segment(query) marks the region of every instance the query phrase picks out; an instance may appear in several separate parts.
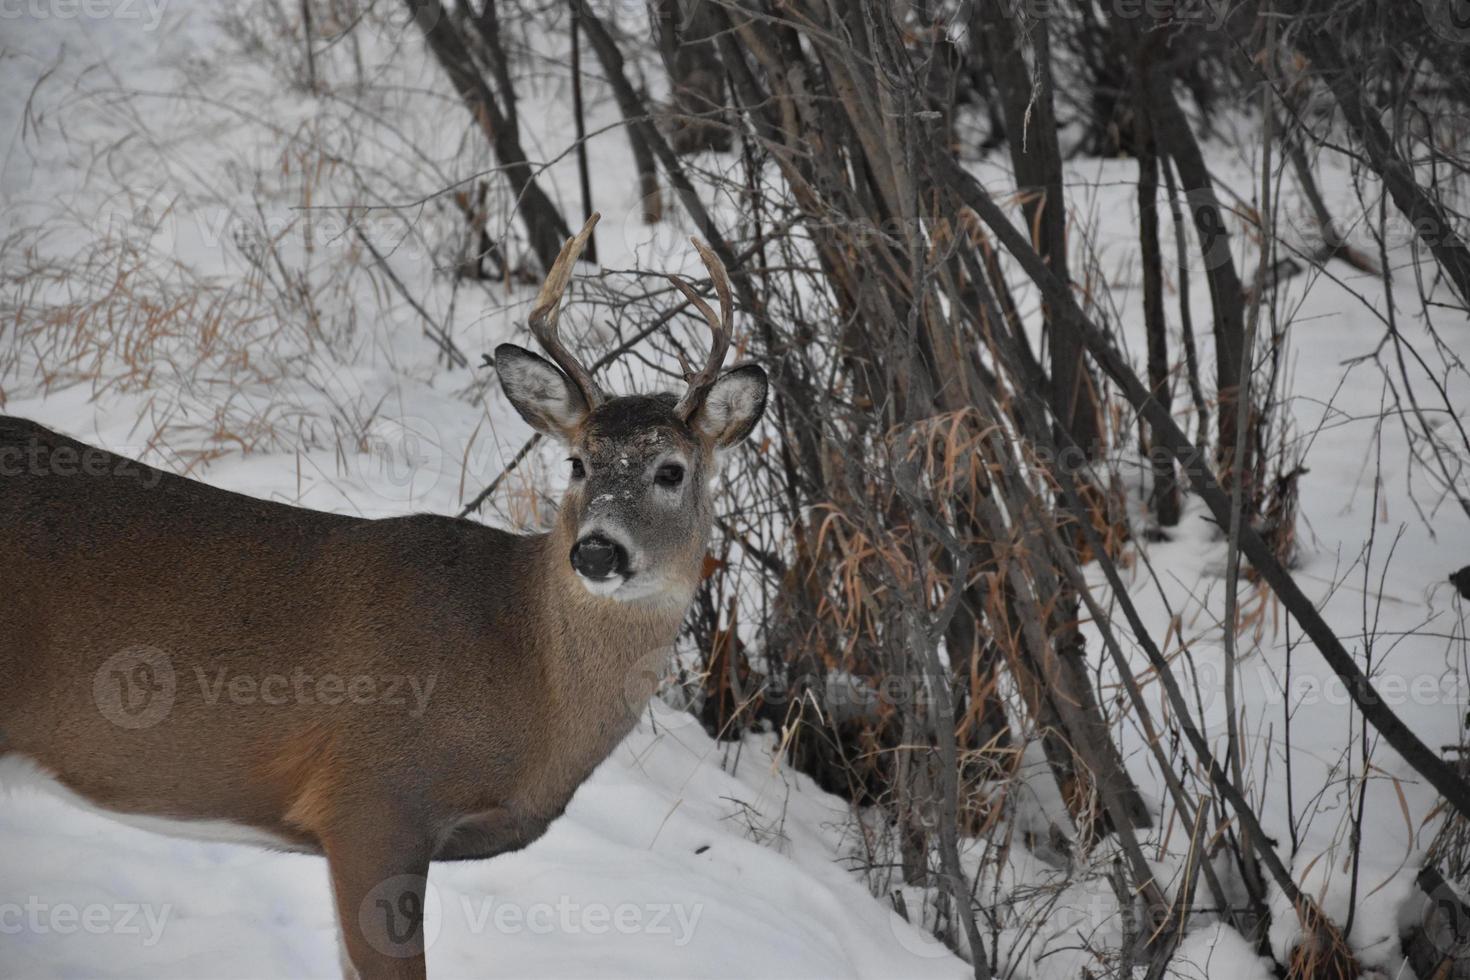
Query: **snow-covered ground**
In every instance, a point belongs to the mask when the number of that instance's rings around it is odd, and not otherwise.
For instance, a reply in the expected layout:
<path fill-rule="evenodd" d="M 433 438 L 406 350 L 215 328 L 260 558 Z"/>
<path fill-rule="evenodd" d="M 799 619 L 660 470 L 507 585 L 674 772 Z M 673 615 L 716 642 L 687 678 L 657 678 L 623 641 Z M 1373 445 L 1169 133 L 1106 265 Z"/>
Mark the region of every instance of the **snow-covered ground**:
<path fill-rule="evenodd" d="M 1390 386 L 1404 392 L 1403 376 L 1412 379 L 1432 430 L 1451 433 L 1470 396 L 1462 358 L 1470 348 L 1470 317 L 1441 289 L 1434 297 L 1450 305 L 1433 313 L 1443 351 L 1428 337 L 1407 257 L 1415 239 L 1390 210 L 1387 247 L 1396 286 L 1392 314 L 1380 278 L 1333 260 L 1322 275 L 1309 271 L 1284 283 L 1277 306 L 1294 320 L 1284 358 L 1288 459 L 1302 465 L 1295 577 L 1394 711 L 1434 750 L 1462 744 L 1470 681 L 1465 605 L 1447 577 L 1470 560 L 1470 522 L 1453 496 L 1446 496 L 1421 463 L 1411 463 L 1405 427 L 1415 428 L 1408 397 L 1397 411 Z M 1256 788 L 1251 798 L 1300 885 L 1342 923 L 1355 894 L 1358 904 L 1350 940 L 1364 965 L 1407 977 L 1400 952 L 1398 915 L 1438 824 L 1435 793 L 1371 730 L 1352 707 L 1344 686 L 1262 585 L 1241 584 L 1237 687 L 1239 731 Z M 1226 545 L 1203 505 L 1193 500 L 1171 541 L 1149 545 L 1133 572 L 1130 593 L 1158 637 L 1177 616 L 1165 653 L 1185 647 L 1193 663 L 1182 675 L 1196 686 L 1211 733 L 1222 735 L 1226 725 L 1225 662 L 1219 625 L 1224 621 Z M 1356 196 L 1345 162 L 1324 156 L 1320 177 L 1334 215 L 1357 250 L 1377 260 L 1377 246 L 1369 226 L 1377 212 Z M 1283 195 L 1280 256 L 1300 262 L 1314 244 L 1301 196 L 1288 177 L 1272 192 Z M 1131 203 L 1132 162 L 1092 162 L 1077 166 L 1077 180 L 1099 186 L 1098 200 Z M 1099 265 L 1120 282 L 1128 281 L 1131 227 L 1099 217 Z M 1248 198 L 1260 163 L 1221 146 L 1212 161 L 1213 172 Z M 1449 412 L 1406 345 L 1402 377 L 1387 337 L 1389 318 L 1447 386 Z M 1133 771 L 1163 799 L 1162 786 L 1138 728 L 1129 725 Z M 1272 948 L 1283 958 L 1301 930 L 1283 901 L 1273 917 Z M 1118 314 L 1124 324 L 1141 322 L 1139 290 L 1134 289 Z M 1463 443 L 1452 465 L 1457 493 L 1465 495 Z M 1159 684 L 1149 686 L 1156 718 L 1169 716 Z M 1255 250 L 1236 260 L 1246 281 L 1255 279 Z M 1208 333 L 1208 305 L 1196 306 L 1196 331 Z M 1125 330 L 1137 362 L 1142 360 L 1142 334 Z M 1361 805 L 1361 850 L 1352 846 L 1352 825 Z M 1150 676 L 1141 651 L 1133 662 L 1139 676 Z M 1235 146 L 1252 147 L 1252 133 L 1244 132 Z M 1193 269 L 1196 292 L 1205 285 Z"/>
<path fill-rule="evenodd" d="M 418 511 L 453 513 L 501 470 L 530 434 L 482 369 L 444 367 L 415 310 L 364 253 L 359 230 L 471 360 L 517 333 L 532 293 L 524 287 L 456 287 L 436 271 L 451 260 L 427 247 L 458 213 L 436 190 L 491 166 L 433 68 L 416 53 L 379 72 L 373 55 L 416 40 L 389 17 L 366 31 L 366 84 L 310 97 L 247 50 L 260 7 L 221 26 L 231 7 L 113 0 L 60 17 L 49 4 L 0 21 L 0 240 L 24 241 L 86 281 L 37 273 L 0 298 L 0 387 L 4 411 L 235 491 L 372 517 Z M 690 718 L 653 703 L 643 724 L 592 777 L 544 839 L 517 855 L 433 869 L 429 961 L 432 976 L 963 976 L 967 965 L 899 915 L 861 876 L 860 817 L 773 758 L 773 735 L 716 746 Z M 1458 744 L 1467 682 L 1464 613 L 1445 576 L 1470 560 L 1470 522 L 1413 468 L 1401 423 L 1380 421 L 1385 375 L 1366 360 L 1384 338 L 1384 289 L 1374 278 L 1334 262 L 1331 279 L 1302 275 L 1282 287 L 1294 323 L 1286 360 L 1294 448 L 1303 457 L 1298 578 L 1425 743 Z M 262 977 L 335 975 L 338 957 L 325 871 L 319 859 L 154 837 L 21 789 L 0 798 L 0 976 Z M 1264 824 L 1312 891 L 1345 902 L 1353 876 L 1347 828 L 1366 784 L 1353 942 L 1365 960 L 1398 975 L 1396 916 L 1430 833 L 1433 796 L 1389 749 L 1373 745 L 1365 781 L 1361 723 L 1309 644 L 1246 582 L 1239 682 L 1240 727 Z M 1172 656 L 1186 644 L 1212 736 L 1223 734 L 1223 542 L 1195 504 L 1169 541 L 1150 544 L 1132 567 L 1132 596 Z M 1090 251 L 1112 287 L 1109 316 L 1141 364 L 1132 162 L 1080 160 L 1070 170 L 1079 252 Z M 1072 978 L 1118 926 L 1112 893 L 1084 881 L 1051 893 L 996 942 L 1011 977 Z M 677 221 L 645 228 L 624 136 L 612 127 L 590 141 L 604 269 L 661 271 L 690 263 Z M 523 94 L 522 127 L 531 156 L 553 161 L 541 179 L 563 200 L 576 200 L 566 93 L 547 80 Z M 1187 978 L 1269 976 L 1239 934 L 1209 923 L 1186 936 L 1174 972 Z M 483 517 L 504 525 L 535 526 L 559 477 L 550 452 L 535 457 Z M 1163 785 L 1134 723 L 1120 725 L 1130 766 L 1166 825 Z M 1004 876 L 1016 896 L 1064 875 L 1015 843 Z M 92 341 L 68 346 L 66 330 L 20 329 L 71 297 Z M 1222 140 L 1212 155 L 1216 173 L 1248 197 L 1255 163 Z M 1324 185 L 1336 214 L 1363 216 L 1341 164 L 1324 164 Z M 1199 268 L 1190 270 L 1199 345 L 1209 366 L 1208 297 Z M 1435 322 L 1451 352 L 1470 349 L 1465 315 L 1441 310 Z M 322 71 L 360 78 L 345 41 L 322 54 Z M 138 303 L 148 293 L 208 300 L 179 314 Z M 1427 349 L 1419 314 L 1401 298 L 1397 322 L 1407 338 Z M 1149 842 L 1167 882 L 1185 841 Z M 412 227 L 361 206 L 415 202 Z M 574 305 L 566 321 L 603 338 L 607 324 Z M 1000 192 L 1010 185 L 995 157 L 977 170 Z M 592 104 L 592 132 L 615 118 L 603 97 Z M 1279 953 L 1290 940 L 1291 918 L 1280 915 L 1273 936 Z M 298 328 L 277 331 L 275 313 L 290 302 Z M 6 248 L 0 266 L 46 265 Z M 1449 389 L 1456 410 L 1468 395 L 1462 370 Z M 531 46 L 555 56 L 556 40 L 536 37 Z"/>
<path fill-rule="evenodd" d="M 745 744 L 739 766 L 733 765 L 734 746 L 716 746 L 689 717 L 660 706 L 576 794 L 566 814 L 533 847 L 489 861 L 434 865 L 426 922 L 430 971 L 435 977 L 961 977 L 966 968 L 943 946 L 871 897 L 860 880 L 844 869 L 846 805 L 772 762 L 767 740 Z M 0 974 L 14 978 L 97 976 L 168 978 L 327 977 L 338 972 L 336 931 L 324 862 L 314 857 L 271 853 L 237 845 L 193 843 L 135 830 L 21 789 L 0 810 Z"/>

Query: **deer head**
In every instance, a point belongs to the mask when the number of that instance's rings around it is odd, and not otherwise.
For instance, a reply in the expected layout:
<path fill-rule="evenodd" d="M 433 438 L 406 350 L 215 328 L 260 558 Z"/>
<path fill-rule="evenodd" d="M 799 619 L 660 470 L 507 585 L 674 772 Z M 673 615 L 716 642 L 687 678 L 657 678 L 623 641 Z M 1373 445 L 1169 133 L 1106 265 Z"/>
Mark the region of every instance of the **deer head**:
<path fill-rule="evenodd" d="M 567 546 L 566 559 L 583 586 L 594 595 L 627 602 L 665 596 L 684 601 L 696 579 L 712 521 L 712 491 L 720 453 L 746 438 L 762 415 L 767 394 L 767 375 L 756 365 L 721 372 L 731 339 L 732 302 L 727 274 L 718 257 L 703 242 L 693 240 L 720 300 L 718 316 L 689 284 L 675 275 L 668 278 L 708 322 L 713 337 L 704 366 L 688 375 L 684 393 L 606 396 L 583 364 L 563 345 L 557 330 L 562 296 L 599 215 L 594 214 L 576 236 L 567 242 L 546 279 L 529 318 L 529 328 L 552 361 L 511 343 L 496 348 L 496 367 L 509 400 L 531 427 L 567 447 L 571 478 L 559 510 L 557 532 Z"/>

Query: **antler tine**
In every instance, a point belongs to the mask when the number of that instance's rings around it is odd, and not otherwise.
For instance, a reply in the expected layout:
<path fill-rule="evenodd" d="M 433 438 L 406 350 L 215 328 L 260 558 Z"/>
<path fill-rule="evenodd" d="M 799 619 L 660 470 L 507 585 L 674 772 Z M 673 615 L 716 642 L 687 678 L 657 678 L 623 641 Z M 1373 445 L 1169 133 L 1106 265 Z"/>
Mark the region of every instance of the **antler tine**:
<path fill-rule="evenodd" d="M 594 228 L 600 219 L 600 213 L 594 212 L 576 235 L 565 243 L 552 267 L 548 272 L 528 319 L 528 327 L 546 352 L 580 389 L 590 409 L 596 407 L 605 397 L 590 372 L 562 343 L 557 329 L 561 301 L 571 278 L 574 265 L 583 252 Z"/>
<path fill-rule="evenodd" d="M 675 275 L 668 275 L 669 279 L 706 319 L 712 332 L 711 350 L 703 367 L 687 379 L 688 387 L 674 410 L 681 418 L 688 419 L 699 406 L 717 379 L 730 345 L 733 306 L 728 278 L 725 267 L 719 258 L 707 245 L 695 238 L 690 239 L 703 261 L 720 301 L 720 313 L 718 317 L 711 308 L 686 281 Z"/>

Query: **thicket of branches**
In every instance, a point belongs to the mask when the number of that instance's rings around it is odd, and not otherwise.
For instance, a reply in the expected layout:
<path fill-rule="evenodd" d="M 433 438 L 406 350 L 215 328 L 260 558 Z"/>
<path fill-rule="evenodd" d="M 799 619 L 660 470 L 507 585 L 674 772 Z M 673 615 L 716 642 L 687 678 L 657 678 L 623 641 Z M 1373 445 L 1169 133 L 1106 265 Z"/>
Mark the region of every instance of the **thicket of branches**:
<path fill-rule="evenodd" d="M 1000 880 L 1004 846 L 976 862 L 964 842 L 1016 835 L 1065 866 L 1106 866 L 1122 908 L 1139 912 L 1110 966 L 1160 975 L 1196 909 L 1211 908 L 1263 948 L 1273 883 L 1303 925 L 1304 937 L 1283 967 L 1293 977 L 1357 975 L 1343 931 L 1292 878 L 1290 854 L 1259 827 L 1231 702 L 1227 738 L 1208 742 L 1188 673 L 1132 607 L 1119 572 L 1135 536 L 1168 536 L 1187 493 L 1198 495 L 1228 541 L 1226 659 L 1236 659 L 1237 579 L 1249 573 L 1343 680 L 1364 720 L 1439 790 L 1447 812 L 1470 816 L 1470 785 L 1400 722 L 1291 577 L 1298 467 L 1282 411 L 1282 356 L 1292 319 L 1276 300 L 1283 279 L 1347 266 L 1406 286 L 1436 338 L 1434 351 L 1413 350 L 1389 321 L 1381 359 L 1425 476 L 1470 515 L 1458 462 L 1470 447 L 1462 427 L 1431 424 L 1425 411 L 1453 410 L 1444 389 L 1418 391 L 1403 363 L 1437 357 L 1435 375 L 1465 369 L 1432 325 L 1463 312 L 1470 284 L 1461 213 L 1470 36 L 1449 4 L 1254 2 L 1223 8 L 1199 4 L 787 2 L 662 0 L 649 7 L 652 34 L 603 8 L 405 0 L 432 53 L 497 154 L 530 247 L 543 263 L 580 215 L 560 214 L 517 141 L 515 61 L 504 40 L 507 23 L 558 23 L 584 51 L 574 82 L 614 100 L 638 165 L 648 220 L 679 207 L 733 272 L 745 355 L 769 366 L 775 388 L 765 444 L 736 463 L 713 557 L 689 627 L 701 660 L 686 672 L 702 723 L 721 738 L 763 726 L 781 733 L 790 763 L 876 815 L 865 839 L 875 879 L 930 887 L 933 907 L 913 911 L 989 977 L 1006 914 L 984 897 Z M 1143 378 L 1121 352 L 1105 280 L 1079 263 L 1062 164 L 1074 152 L 1133 158 L 1147 351 Z M 1247 189 L 1221 186 L 1203 148 L 1223 106 L 1254 126 L 1260 181 Z M 1316 173 L 1324 146 L 1349 156 L 1362 195 L 1380 208 L 1347 223 L 1327 210 Z M 1153 812 L 1130 779 L 1112 733 L 1120 713 L 1142 728 L 1169 797 Z M 1016 820 L 1029 746 L 1038 746 L 1066 807 L 1047 827 Z M 1165 823 L 1195 842 L 1177 880 L 1157 881 L 1141 838 Z M 1287 173 L 1311 206 L 1309 241 L 1285 246 L 1274 200 Z M 1383 230 L 1390 207 L 1411 221 L 1413 265 L 1390 270 Z M 964 166 L 997 146 L 1009 155 L 1015 187 L 984 187 Z M 1128 664 L 1138 648 L 1167 694 L 1167 716 L 1152 715 Z M 676 315 L 638 312 L 667 295 L 606 296 L 620 318 L 661 326 Z M 1201 270 L 1209 293 L 1209 322 L 1192 323 L 1188 270 Z M 1105 704 L 1095 686 L 1099 660 L 1111 661 L 1124 689 Z M 1426 977 L 1454 945 L 1430 941 L 1410 950 Z M 669 99 L 651 101 L 643 81 L 653 56 L 667 73 Z M 1094 561 L 1113 590 L 1104 610 L 1081 572 Z M 1094 621 L 1103 649 L 1085 649 L 1076 624 Z M 1195 331 L 1208 331 L 1213 358 L 1200 357 Z M 1162 254 L 1166 222 L 1179 251 Z M 1039 311 L 1040 344 L 1026 324 Z"/>

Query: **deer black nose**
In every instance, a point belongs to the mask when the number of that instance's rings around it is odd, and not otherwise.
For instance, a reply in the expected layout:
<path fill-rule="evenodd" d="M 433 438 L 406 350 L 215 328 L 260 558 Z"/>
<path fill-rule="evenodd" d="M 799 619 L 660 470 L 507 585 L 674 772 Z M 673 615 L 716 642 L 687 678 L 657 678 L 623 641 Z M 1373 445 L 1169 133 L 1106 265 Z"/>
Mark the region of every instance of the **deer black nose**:
<path fill-rule="evenodd" d="M 602 535 L 593 534 L 579 540 L 572 549 L 570 559 L 574 568 L 585 577 L 594 580 L 604 580 L 614 573 L 625 575 L 628 568 L 628 556 L 624 547 Z"/>

